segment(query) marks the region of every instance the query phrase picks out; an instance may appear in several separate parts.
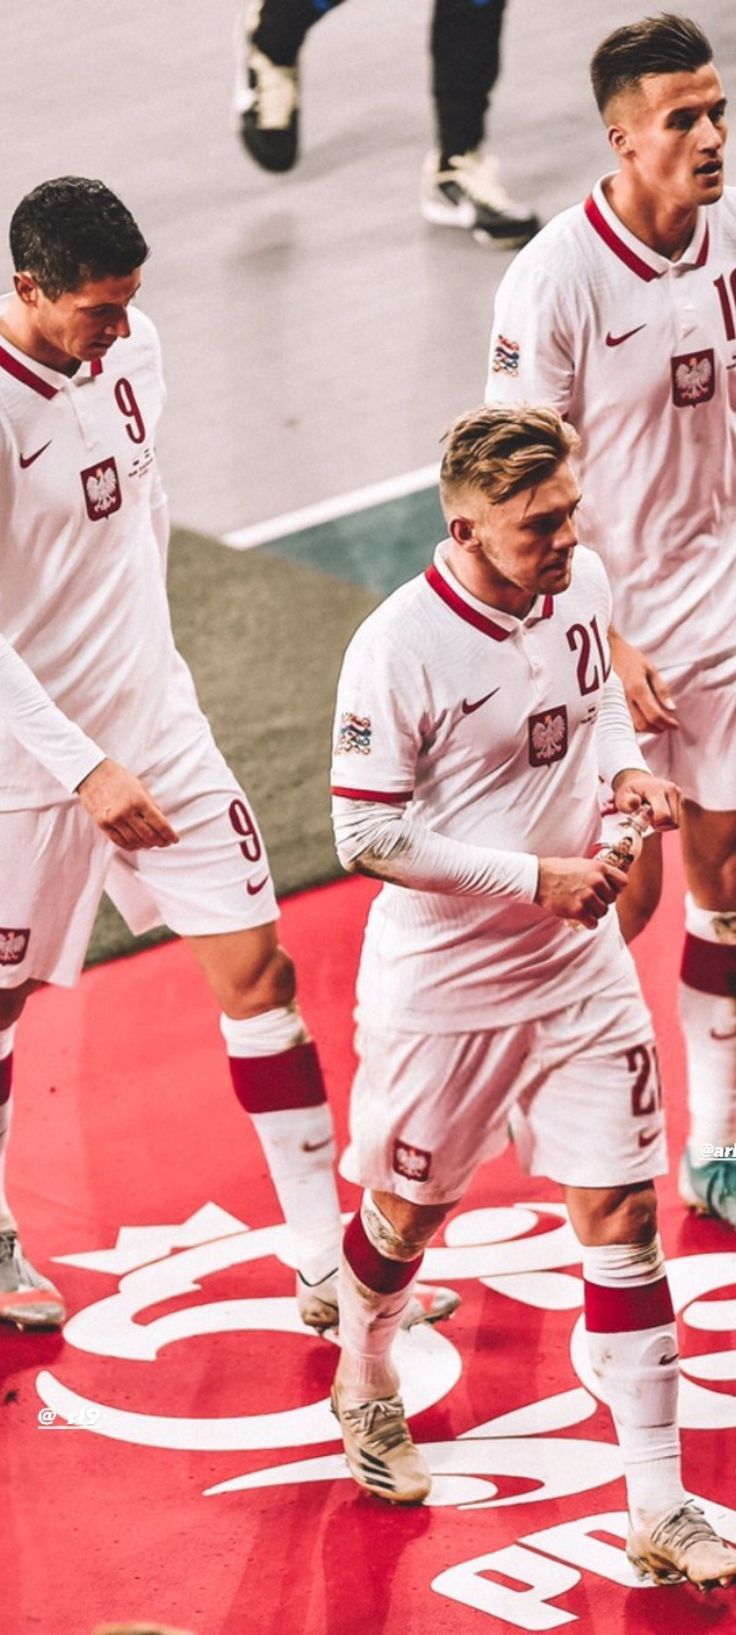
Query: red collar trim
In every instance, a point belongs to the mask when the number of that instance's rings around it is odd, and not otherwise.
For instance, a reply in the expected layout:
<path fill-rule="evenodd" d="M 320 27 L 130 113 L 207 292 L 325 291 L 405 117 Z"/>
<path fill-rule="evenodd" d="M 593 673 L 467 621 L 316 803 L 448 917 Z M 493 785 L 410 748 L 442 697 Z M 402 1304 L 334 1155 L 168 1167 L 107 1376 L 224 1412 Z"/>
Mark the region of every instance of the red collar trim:
<path fill-rule="evenodd" d="M 584 212 L 591 225 L 610 249 L 642 280 L 648 282 L 655 280 L 662 276 L 634 252 L 616 233 L 604 216 L 591 194 L 584 203 Z"/>
<path fill-rule="evenodd" d="M 503 641 L 511 637 L 512 631 L 501 626 L 472 607 L 449 585 L 434 563 L 425 570 L 425 577 L 430 586 L 451 609 L 468 623 L 497 641 Z M 554 598 L 548 594 L 544 599 L 538 618 L 543 619 L 551 618 L 554 610 Z"/>
<path fill-rule="evenodd" d="M 0 367 L 4 368 L 9 374 L 47 399 L 52 399 L 59 390 L 49 384 L 6 350 L 0 345 Z"/>
<path fill-rule="evenodd" d="M 441 599 L 457 614 L 474 627 L 498 642 L 506 640 L 512 633 L 472 607 L 448 584 L 435 565 L 431 564 L 425 571 L 425 577 L 430 586 Z"/>
<path fill-rule="evenodd" d="M 697 259 L 693 265 L 697 268 L 702 267 L 707 260 L 709 251 L 709 226 L 706 222 L 701 248 Z"/>
<path fill-rule="evenodd" d="M 90 372 L 91 377 L 94 378 L 100 375 L 103 370 L 103 362 L 101 358 L 96 358 L 91 361 Z"/>

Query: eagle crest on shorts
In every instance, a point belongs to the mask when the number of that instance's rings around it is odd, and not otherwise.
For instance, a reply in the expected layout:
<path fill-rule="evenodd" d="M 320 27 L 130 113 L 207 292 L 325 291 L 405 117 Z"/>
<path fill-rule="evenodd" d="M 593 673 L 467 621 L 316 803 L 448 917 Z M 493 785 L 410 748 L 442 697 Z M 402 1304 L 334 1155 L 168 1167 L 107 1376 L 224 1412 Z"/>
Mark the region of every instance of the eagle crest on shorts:
<path fill-rule="evenodd" d="M 714 356 L 712 349 L 706 349 L 689 355 L 675 357 L 671 360 L 673 391 L 673 399 L 676 406 L 686 406 L 693 407 L 712 398 L 714 394 L 715 385 Z"/>
<path fill-rule="evenodd" d="M 9 966 L 20 964 L 24 958 L 26 953 L 30 936 L 30 929 L 18 929 L 0 928 L 0 964 Z"/>
<path fill-rule="evenodd" d="M 394 1171 L 415 1182 L 423 1182 L 430 1179 L 432 1154 L 428 1151 L 417 1147 L 398 1137 L 394 1142 L 393 1155 L 393 1167 Z"/>
<path fill-rule="evenodd" d="M 115 459 L 111 457 L 91 468 L 87 468 L 80 473 L 89 519 L 95 521 L 104 519 L 121 508 L 122 497 Z"/>
<path fill-rule="evenodd" d="M 531 716 L 528 723 L 529 764 L 536 767 L 550 764 L 562 759 L 566 755 L 568 746 L 568 732 L 567 711 L 565 706 L 558 706 Z"/>
<path fill-rule="evenodd" d="M 372 723 L 370 717 L 360 717 L 350 712 L 343 712 L 339 722 L 335 746 L 335 755 L 345 754 L 353 752 L 367 756 L 371 751 Z"/>

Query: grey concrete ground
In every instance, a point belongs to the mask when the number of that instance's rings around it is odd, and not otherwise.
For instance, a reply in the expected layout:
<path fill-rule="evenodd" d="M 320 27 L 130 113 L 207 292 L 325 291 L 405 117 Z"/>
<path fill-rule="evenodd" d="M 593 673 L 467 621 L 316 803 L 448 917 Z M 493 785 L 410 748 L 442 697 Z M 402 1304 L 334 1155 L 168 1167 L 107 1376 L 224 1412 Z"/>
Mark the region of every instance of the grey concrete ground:
<path fill-rule="evenodd" d="M 218 533 L 430 463 L 446 421 L 482 395 L 490 297 L 508 259 L 457 233 L 422 224 L 417 207 L 418 171 L 432 135 L 426 41 L 430 0 L 352 0 L 317 25 L 303 53 L 304 139 L 302 164 L 287 177 L 267 177 L 242 153 L 230 130 L 233 5 L 222 0 L 41 0 L 14 12 L 6 0 L 3 35 L 5 72 L 0 120 L 0 216 L 4 223 L 20 195 L 45 176 L 70 172 L 101 175 L 133 207 L 154 247 L 143 298 L 162 332 L 170 395 L 161 447 L 174 516 L 180 524 Z M 588 90 L 586 61 L 607 30 L 642 13 L 635 0 L 509 0 L 504 71 L 494 102 L 492 132 L 510 190 L 535 202 L 546 216 L 576 199 L 607 165 L 605 140 Z M 731 0 L 689 0 L 689 10 L 711 34 L 727 85 L 736 85 L 736 11 Z M 10 266 L 2 251 L 2 284 Z"/>

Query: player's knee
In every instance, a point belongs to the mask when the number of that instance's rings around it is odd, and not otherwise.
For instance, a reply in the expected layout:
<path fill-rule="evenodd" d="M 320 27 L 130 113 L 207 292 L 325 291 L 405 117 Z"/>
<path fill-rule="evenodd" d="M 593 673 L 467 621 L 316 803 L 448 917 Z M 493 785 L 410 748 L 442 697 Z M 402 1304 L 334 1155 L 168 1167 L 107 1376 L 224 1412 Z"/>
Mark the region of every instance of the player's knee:
<path fill-rule="evenodd" d="M 613 1244 L 644 1244 L 651 1241 L 657 1230 L 657 1202 L 654 1186 L 649 1183 L 629 1188 L 603 1189 L 581 1193 L 573 1192 L 570 1197 L 570 1211 L 574 1229 L 581 1242 L 589 1246 Z"/>
<path fill-rule="evenodd" d="M 418 1205 L 394 1194 L 373 1193 L 373 1200 L 395 1234 L 394 1254 L 400 1248 L 415 1254 L 421 1253 L 439 1228 L 454 1204 Z"/>
<path fill-rule="evenodd" d="M 262 961 L 255 965 L 250 964 L 240 972 L 235 972 L 229 982 L 227 994 L 223 996 L 222 1007 L 226 1015 L 238 1020 L 290 1005 L 296 996 L 296 976 L 293 962 L 282 948 L 277 947 L 266 954 Z"/>
<path fill-rule="evenodd" d="M 612 1243 L 643 1244 L 651 1241 L 657 1230 L 657 1205 L 656 1194 L 653 1186 L 628 1192 L 609 1218 L 609 1227 L 611 1234 L 607 1240 Z"/>

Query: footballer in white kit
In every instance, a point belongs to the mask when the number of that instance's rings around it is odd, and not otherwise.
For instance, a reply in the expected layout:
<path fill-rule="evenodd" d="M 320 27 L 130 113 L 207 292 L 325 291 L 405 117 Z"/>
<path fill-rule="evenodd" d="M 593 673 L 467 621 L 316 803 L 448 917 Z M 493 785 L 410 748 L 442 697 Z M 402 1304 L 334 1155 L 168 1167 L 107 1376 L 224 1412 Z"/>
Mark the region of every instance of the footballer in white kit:
<path fill-rule="evenodd" d="M 388 855 L 378 872 L 387 880 L 369 913 L 358 978 L 359 1068 L 351 1103 L 352 1144 L 340 1163 L 346 1177 L 421 1202 L 449 1202 L 461 1195 L 480 1159 L 506 1146 L 510 1104 L 517 1104 L 515 1135 L 533 1171 L 575 1186 L 610 1186 L 664 1172 L 666 1160 L 651 1022 L 615 916 L 608 914 L 594 934 L 576 932 L 538 905 L 539 856 L 589 857 L 599 838 L 598 774 L 612 781 L 626 768 L 647 774 L 607 649 L 610 593 L 600 559 L 579 546 L 568 590 L 538 596 L 524 618 L 491 609 L 459 583 L 451 568 L 452 542 L 444 542 L 426 573 L 399 589 L 367 620 L 350 643 L 340 679 L 331 784 L 340 854 L 347 858 L 378 822 Z M 456 857 L 439 858 L 435 890 L 430 851 L 456 842 Z M 593 1145 L 586 1134 L 592 1113 L 598 1135 Z"/>
<path fill-rule="evenodd" d="M 466 414 L 449 429 L 439 487 L 449 534 L 426 573 L 400 589 L 364 623 L 348 647 L 338 691 L 332 777 L 336 842 L 343 865 L 385 882 L 369 916 L 359 974 L 358 1066 L 345 1171 L 367 1189 L 345 1233 L 338 1285 L 341 1351 L 332 1394 L 351 1472 L 361 1487 L 392 1502 L 419 1503 L 431 1489 L 431 1470 L 408 1429 L 390 1348 L 426 1244 L 482 1159 L 504 1146 L 509 1117 L 526 1162 L 562 1183 L 583 1260 L 586 1326 L 593 1367 L 621 1444 L 630 1514 L 629 1557 L 640 1572 L 710 1583 L 736 1578 L 736 1558 L 687 1502 L 679 1470 L 676 1335 L 656 1218 L 653 1178 L 665 1165 L 661 1101 L 651 1023 L 612 908 L 628 877 L 608 854 L 597 855 L 599 772 L 611 782 L 618 811 L 664 826 L 677 818 L 679 792 L 646 769 L 607 649 L 610 591 L 600 559 L 576 542 L 575 432 L 552 409 L 482 409 Z"/>
<path fill-rule="evenodd" d="M 4 768 L 0 832 L 0 1318 L 23 1326 L 60 1324 L 65 1316 L 62 1296 L 25 1258 L 4 1188 L 15 1026 L 30 992 L 42 982 L 75 982 L 104 886 L 136 931 L 161 922 L 187 937 L 219 1002 L 235 1092 L 255 1124 L 291 1234 L 299 1304 L 305 1321 L 322 1329 L 338 1319 L 334 1279 L 342 1230 L 333 1169 L 332 1127 L 318 1057 L 296 1005 L 293 965 L 276 940 L 277 907 L 265 848 L 246 796 L 220 754 L 198 704 L 191 675 L 174 647 L 165 589 L 168 518 L 154 447 L 164 395 L 158 342 L 152 323 L 131 307 L 149 249 L 129 211 L 101 182 L 67 176 L 43 184 L 22 200 L 10 223 L 15 289 L 0 304 L 0 531 L 3 587 L 0 626 L 0 754 Z M 417 1316 L 442 1316 L 435 1290 Z"/>
<path fill-rule="evenodd" d="M 736 188 L 724 188 L 725 98 L 708 41 L 694 22 L 667 15 L 617 29 L 592 59 L 592 85 L 621 169 L 597 182 L 586 202 L 563 212 L 512 262 L 495 297 L 486 398 L 495 405 L 548 402 L 573 422 L 581 435 L 584 539 L 603 557 L 613 588 L 612 658 L 624 684 L 645 755 L 653 770 L 676 781 L 684 794 L 683 853 L 689 890 L 680 996 L 688 1059 L 691 1130 L 680 1183 L 686 1199 L 736 1225 L 736 1166 L 717 1157 L 736 1134 L 736 437 Z M 661 853 L 657 838 L 647 843 L 619 912 L 627 940 L 638 934 L 657 904 L 661 887 Z"/>

